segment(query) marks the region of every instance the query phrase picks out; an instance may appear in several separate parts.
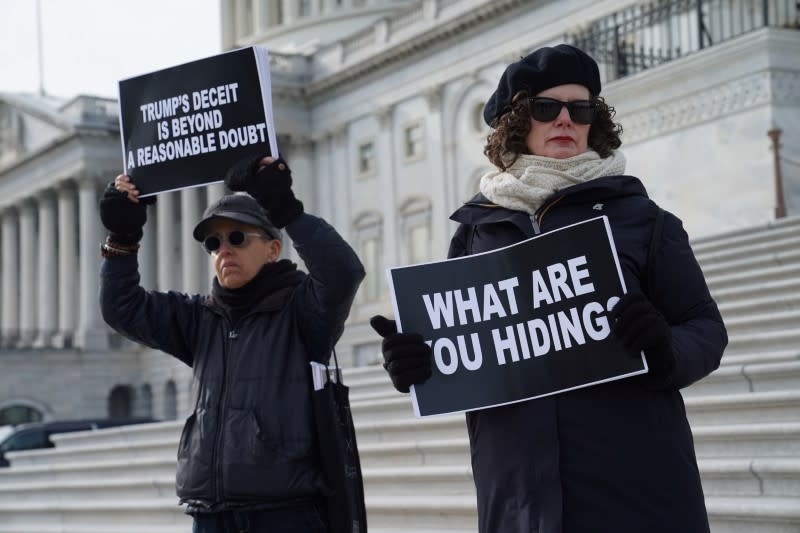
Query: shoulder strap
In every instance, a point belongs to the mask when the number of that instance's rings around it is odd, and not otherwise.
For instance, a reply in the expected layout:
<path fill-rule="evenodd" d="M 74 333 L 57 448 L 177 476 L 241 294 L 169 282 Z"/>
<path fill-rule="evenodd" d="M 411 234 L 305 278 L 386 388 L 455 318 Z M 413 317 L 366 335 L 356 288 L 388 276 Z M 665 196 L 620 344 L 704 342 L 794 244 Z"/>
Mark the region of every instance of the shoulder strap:
<path fill-rule="evenodd" d="M 661 239 L 664 217 L 664 211 L 662 208 L 658 207 L 648 250 L 647 265 L 647 273 L 646 288 L 648 297 L 653 295 L 653 283 L 654 275 L 653 271 L 655 262 L 655 259 Z"/>
<path fill-rule="evenodd" d="M 472 255 L 472 247 L 474 236 L 476 229 L 476 225 L 470 223 L 467 233 L 467 238 L 465 246 L 466 255 Z"/>

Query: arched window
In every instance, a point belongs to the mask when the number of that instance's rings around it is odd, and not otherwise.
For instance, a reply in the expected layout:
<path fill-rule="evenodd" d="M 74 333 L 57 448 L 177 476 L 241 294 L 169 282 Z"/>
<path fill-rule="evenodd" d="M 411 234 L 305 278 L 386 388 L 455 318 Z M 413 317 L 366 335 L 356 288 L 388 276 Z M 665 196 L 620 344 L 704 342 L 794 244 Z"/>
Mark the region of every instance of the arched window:
<path fill-rule="evenodd" d="M 174 380 L 168 380 L 165 385 L 164 394 L 164 418 L 167 420 L 172 420 L 177 419 L 177 389 Z"/>
<path fill-rule="evenodd" d="M 137 416 L 148 418 L 152 418 L 153 414 L 152 401 L 152 387 L 148 384 L 143 384 L 140 388 L 136 400 L 136 410 Z"/>
<path fill-rule="evenodd" d="M 15 404 L 4 407 L 0 410 L 0 426 L 7 425 L 16 425 L 24 423 L 42 421 L 44 417 L 42 412 L 38 409 L 29 405 Z"/>
<path fill-rule="evenodd" d="M 401 233 L 404 244 L 402 260 L 404 264 L 416 264 L 430 261 L 432 257 L 431 248 L 431 203 L 429 199 L 421 197 L 411 197 L 402 204 L 399 210 L 401 225 Z"/>
<path fill-rule="evenodd" d="M 383 237 L 382 233 L 383 227 L 381 214 L 377 212 L 367 212 L 358 217 L 354 223 L 358 254 L 366 270 L 366 276 L 359 291 L 359 301 L 364 302 L 371 302 L 376 301 L 380 298 L 383 276 L 382 255 Z"/>
<path fill-rule="evenodd" d="M 128 419 L 132 417 L 132 408 L 134 393 L 132 388 L 128 385 L 116 385 L 111 391 L 109 395 L 107 409 L 109 418 L 116 419 Z"/>

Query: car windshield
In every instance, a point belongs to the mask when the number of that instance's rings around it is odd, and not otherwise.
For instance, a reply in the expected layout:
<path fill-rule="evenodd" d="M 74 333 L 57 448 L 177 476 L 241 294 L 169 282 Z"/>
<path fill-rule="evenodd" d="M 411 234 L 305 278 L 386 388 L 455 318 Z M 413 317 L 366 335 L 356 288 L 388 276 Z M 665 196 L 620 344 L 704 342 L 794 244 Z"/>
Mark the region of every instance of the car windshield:
<path fill-rule="evenodd" d="M 5 440 L 7 436 L 14 432 L 14 426 L 12 425 L 2 425 L 4 426 L 0 426 L 0 444 L 2 444 L 4 440 Z"/>
<path fill-rule="evenodd" d="M 4 452 L 33 449 L 44 447 L 48 447 L 48 440 L 44 430 L 35 431 L 23 430 L 18 433 L 14 434 L 6 439 L 0 446 L 0 451 Z"/>

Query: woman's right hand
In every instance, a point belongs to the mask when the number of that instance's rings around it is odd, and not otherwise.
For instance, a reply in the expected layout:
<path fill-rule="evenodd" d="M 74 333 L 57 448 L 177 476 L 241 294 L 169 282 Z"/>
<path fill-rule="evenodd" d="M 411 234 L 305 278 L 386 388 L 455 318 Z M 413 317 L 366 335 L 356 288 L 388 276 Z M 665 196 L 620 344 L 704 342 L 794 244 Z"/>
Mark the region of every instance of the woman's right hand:
<path fill-rule="evenodd" d="M 142 228 L 146 221 L 146 205 L 151 197 L 142 200 L 138 199 L 139 191 L 127 175 L 118 175 L 106 188 L 100 201 L 100 217 L 105 228 L 109 231 L 111 240 L 116 243 L 126 245 L 136 244 L 142 237 L 143 233 Z"/>
<path fill-rule="evenodd" d="M 429 345 L 425 343 L 421 335 L 412 333 L 397 333 L 396 322 L 377 314 L 370 319 L 370 326 L 383 338 L 382 345 L 382 352 L 384 360 L 384 367 L 387 371 L 394 386 L 399 392 L 408 393 L 411 385 L 422 384 L 432 376 L 432 351 Z"/>

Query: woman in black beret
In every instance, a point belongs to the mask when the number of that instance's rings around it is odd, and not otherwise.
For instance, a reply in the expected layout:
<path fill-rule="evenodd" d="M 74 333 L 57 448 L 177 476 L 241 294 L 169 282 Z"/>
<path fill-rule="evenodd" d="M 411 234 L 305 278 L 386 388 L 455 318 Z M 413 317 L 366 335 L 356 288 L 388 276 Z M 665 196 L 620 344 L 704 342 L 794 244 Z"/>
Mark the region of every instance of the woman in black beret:
<path fill-rule="evenodd" d="M 638 178 L 624 174 L 626 161 L 619 149 L 622 128 L 613 122 L 614 110 L 602 100 L 599 68 L 593 59 L 577 48 L 564 44 L 537 50 L 507 67 L 484 109 L 484 118 L 492 128 L 484 152 L 496 169 L 481 177 L 480 192 L 450 216 L 460 224 L 450 243 L 449 258 L 493 250 L 600 215 L 608 216 L 627 291 L 611 312 L 612 330 L 632 357 L 646 356 L 649 373 L 510 405 L 469 412 L 467 418 L 481 533 L 704 532 L 710 531 L 693 443 L 680 390 L 716 370 L 728 339 L 724 324 L 693 254 L 680 220 L 651 201 Z M 431 350 L 418 334 L 397 334 L 392 321 L 374 316 L 371 324 L 383 337 L 385 365 L 396 388 L 403 392 L 431 376 Z"/>

